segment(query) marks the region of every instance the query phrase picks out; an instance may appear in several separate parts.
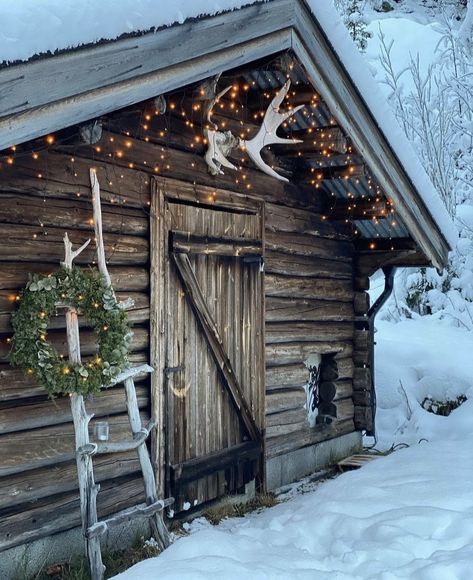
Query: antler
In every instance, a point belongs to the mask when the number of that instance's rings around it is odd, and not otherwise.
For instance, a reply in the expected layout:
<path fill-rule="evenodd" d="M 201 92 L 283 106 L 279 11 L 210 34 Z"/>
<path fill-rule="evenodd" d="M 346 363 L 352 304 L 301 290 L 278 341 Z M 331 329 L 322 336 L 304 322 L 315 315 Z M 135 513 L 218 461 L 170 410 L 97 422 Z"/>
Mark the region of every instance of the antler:
<path fill-rule="evenodd" d="M 214 96 L 210 101 L 207 107 L 207 111 L 206 115 L 208 124 L 214 128 L 205 128 L 204 134 L 208 142 L 208 148 L 205 157 L 206 162 L 212 175 L 223 174 L 221 166 L 236 170 L 238 168 L 230 162 L 226 157 L 238 143 L 238 139 L 231 134 L 230 130 L 225 133 L 218 131 L 218 127 L 211 119 L 213 108 L 216 103 L 233 87 L 230 85 Z M 216 90 L 216 84 L 220 75 L 215 79 L 214 90 Z"/>
<path fill-rule="evenodd" d="M 212 122 L 211 117 L 213 108 L 220 98 L 230 90 L 231 86 L 227 87 L 211 99 L 207 108 L 207 121 L 213 128 L 203 130 L 208 142 L 208 148 L 205 157 L 209 170 L 213 175 L 222 174 L 221 166 L 233 169 L 237 169 L 226 157 L 237 144 L 245 150 L 259 169 L 269 175 L 283 181 L 289 180 L 279 174 L 264 162 L 261 156 L 262 147 L 273 144 L 288 144 L 301 143 L 301 140 L 280 137 L 276 134 L 279 127 L 284 121 L 292 116 L 306 105 L 300 105 L 291 110 L 280 113 L 279 109 L 290 88 L 291 83 L 289 79 L 273 99 L 266 112 L 261 126 L 257 134 L 250 140 L 237 139 L 230 131 L 224 133 L 217 130 L 218 126 Z"/>
<path fill-rule="evenodd" d="M 287 181 L 289 180 L 279 174 L 264 162 L 261 156 L 261 149 L 267 145 L 276 144 L 287 144 L 300 143 L 303 141 L 296 139 L 291 139 L 279 137 L 276 133 L 278 128 L 283 122 L 305 106 L 306 105 L 300 105 L 291 110 L 280 113 L 279 109 L 290 88 L 291 82 L 292 81 L 288 80 L 273 99 L 266 112 L 261 126 L 256 136 L 249 140 L 240 140 L 240 146 L 245 149 L 249 156 L 261 171 L 282 181 Z"/>

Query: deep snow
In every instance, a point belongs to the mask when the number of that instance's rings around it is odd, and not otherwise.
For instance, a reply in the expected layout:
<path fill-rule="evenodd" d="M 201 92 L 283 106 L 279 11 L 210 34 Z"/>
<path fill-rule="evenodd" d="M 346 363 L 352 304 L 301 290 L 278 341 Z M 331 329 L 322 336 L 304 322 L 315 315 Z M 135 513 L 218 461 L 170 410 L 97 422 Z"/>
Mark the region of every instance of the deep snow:
<path fill-rule="evenodd" d="M 278 506 L 240 519 L 229 519 L 215 528 L 201 518 L 190 525 L 190 535 L 180 539 L 159 557 L 140 563 L 119 576 L 115 580 L 242 580 L 313 580 L 326 579 L 349 580 L 471 580 L 473 560 L 473 398 L 446 418 L 434 416 L 421 408 L 420 403 L 425 393 L 441 397 L 444 390 L 451 395 L 473 391 L 473 336 L 467 331 L 430 318 L 394 323 L 378 322 L 377 353 L 380 443 L 385 447 L 401 440 L 413 446 L 375 460 L 358 471 L 344 474 Z M 414 415 L 408 421 L 404 397 L 396 388 L 402 380 Z"/>

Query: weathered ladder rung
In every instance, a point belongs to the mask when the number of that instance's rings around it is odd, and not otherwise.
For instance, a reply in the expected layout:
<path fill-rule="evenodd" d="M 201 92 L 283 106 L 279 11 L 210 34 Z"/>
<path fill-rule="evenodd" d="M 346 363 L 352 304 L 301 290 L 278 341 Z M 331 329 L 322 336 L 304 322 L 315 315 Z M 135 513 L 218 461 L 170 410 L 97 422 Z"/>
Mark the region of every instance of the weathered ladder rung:
<path fill-rule="evenodd" d="M 132 379 L 138 376 L 138 375 L 147 374 L 154 372 L 154 368 L 146 364 L 135 367 L 131 367 L 125 370 L 116 377 L 111 383 L 106 386 L 109 388 L 124 382 L 128 379 Z"/>
<path fill-rule="evenodd" d="M 88 539 L 94 538 L 103 535 L 110 528 L 116 526 L 137 516 L 142 517 L 150 517 L 170 506 L 175 502 L 173 497 L 162 500 L 158 500 L 149 505 L 141 504 L 134 506 L 108 519 L 96 523 L 88 528 L 86 534 Z"/>
<path fill-rule="evenodd" d="M 146 427 L 142 427 L 138 433 L 135 433 L 132 439 L 125 439 L 115 442 L 102 442 L 98 443 L 92 442 L 83 446 L 77 450 L 78 454 L 91 456 L 95 455 L 116 453 L 135 450 L 146 441 L 156 424 L 155 418 L 151 418 Z"/>

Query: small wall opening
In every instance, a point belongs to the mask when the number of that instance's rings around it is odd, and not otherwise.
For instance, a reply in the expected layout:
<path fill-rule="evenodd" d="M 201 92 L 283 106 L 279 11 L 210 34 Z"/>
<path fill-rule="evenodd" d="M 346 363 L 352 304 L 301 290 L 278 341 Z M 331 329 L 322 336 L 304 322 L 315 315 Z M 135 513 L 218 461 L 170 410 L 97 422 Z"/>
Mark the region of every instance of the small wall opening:
<path fill-rule="evenodd" d="M 313 355 L 306 361 L 306 365 L 309 371 L 309 381 L 306 388 L 308 420 L 311 427 L 318 425 L 324 425 L 332 423 L 337 417 L 337 408 L 334 401 L 336 394 L 336 381 L 339 375 L 338 366 L 334 354 L 326 354 L 322 355 Z"/>

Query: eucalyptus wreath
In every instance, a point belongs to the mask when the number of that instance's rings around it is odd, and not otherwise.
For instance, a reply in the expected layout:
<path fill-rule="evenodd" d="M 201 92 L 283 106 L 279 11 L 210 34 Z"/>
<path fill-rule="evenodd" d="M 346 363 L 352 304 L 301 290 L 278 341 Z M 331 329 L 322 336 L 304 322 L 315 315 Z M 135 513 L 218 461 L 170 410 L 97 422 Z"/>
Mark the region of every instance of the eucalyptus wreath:
<path fill-rule="evenodd" d="M 69 393 L 76 393 L 84 395 L 98 392 L 103 386 L 107 386 L 127 365 L 127 356 L 129 343 L 132 336 L 125 311 L 119 307 L 114 292 L 95 271 L 85 271 L 75 267 L 71 269 L 62 268 L 52 275 L 33 275 L 19 296 L 19 308 L 12 314 L 13 338 L 13 346 L 10 360 L 12 365 L 23 368 L 27 374 L 34 376 L 38 383 L 46 389 L 50 396 Z M 79 314 L 83 314 L 88 324 L 94 329 L 98 344 L 98 353 L 89 360 L 81 363 L 73 364 L 59 354 L 47 339 L 47 331 L 50 318 L 57 312 L 58 306 L 75 307 Z"/>

